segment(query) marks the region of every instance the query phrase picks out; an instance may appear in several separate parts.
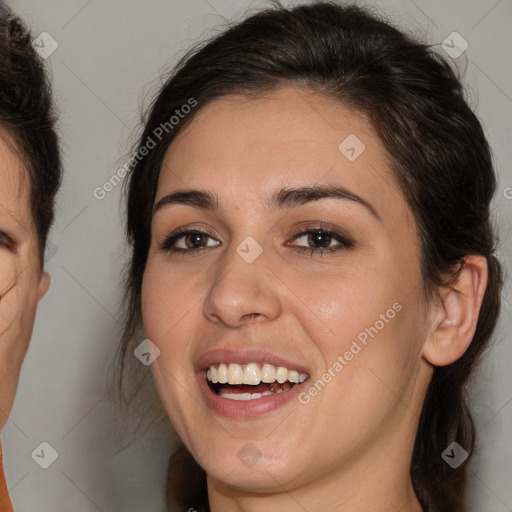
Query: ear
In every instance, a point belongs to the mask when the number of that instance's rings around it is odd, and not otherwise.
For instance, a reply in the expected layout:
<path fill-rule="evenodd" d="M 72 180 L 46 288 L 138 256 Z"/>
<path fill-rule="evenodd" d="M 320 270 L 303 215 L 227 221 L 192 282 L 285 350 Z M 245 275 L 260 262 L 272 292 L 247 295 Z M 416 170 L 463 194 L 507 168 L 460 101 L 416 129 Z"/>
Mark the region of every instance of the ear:
<path fill-rule="evenodd" d="M 41 276 L 41 278 L 38 285 L 38 291 L 37 295 L 38 301 L 42 299 L 42 298 L 47 292 L 49 288 L 50 284 L 50 279 L 51 281 L 50 274 L 47 272 L 43 272 Z"/>
<path fill-rule="evenodd" d="M 440 293 L 442 302 L 433 306 L 431 323 L 429 333 L 423 348 L 423 357 L 434 366 L 443 366 L 453 363 L 461 357 L 470 345 L 474 335 L 483 298 L 487 284 L 488 272 L 487 260 L 484 256 L 476 255 L 470 255 L 464 259 L 457 283 L 441 288 Z"/>

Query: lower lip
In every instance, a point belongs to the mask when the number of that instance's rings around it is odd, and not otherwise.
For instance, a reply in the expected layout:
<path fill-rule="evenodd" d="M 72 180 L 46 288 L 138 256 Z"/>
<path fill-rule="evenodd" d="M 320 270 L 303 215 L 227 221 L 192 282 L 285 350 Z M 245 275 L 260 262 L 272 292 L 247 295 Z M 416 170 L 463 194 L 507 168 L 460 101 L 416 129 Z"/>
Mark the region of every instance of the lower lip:
<path fill-rule="evenodd" d="M 256 399 L 243 401 L 228 399 L 216 394 L 209 386 L 206 379 L 206 372 L 202 371 L 196 375 L 204 399 L 209 408 L 218 414 L 229 418 L 246 419 L 257 417 L 263 414 L 271 412 L 277 409 L 297 397 L 301 390 L 304 383 L 298 384 L 288 391 L 265 396 Z"/>

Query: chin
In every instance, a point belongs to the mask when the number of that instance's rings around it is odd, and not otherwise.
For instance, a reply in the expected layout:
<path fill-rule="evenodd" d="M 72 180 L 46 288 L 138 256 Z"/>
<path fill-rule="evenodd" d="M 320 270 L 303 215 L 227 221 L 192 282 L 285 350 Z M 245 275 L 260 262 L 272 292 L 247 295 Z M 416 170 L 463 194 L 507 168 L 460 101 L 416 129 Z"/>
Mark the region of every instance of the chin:
<path fill-rule="evenodd" d="M 297 468 L 304 468 L 305 461 L 301 463 L 296 457 L 291 457 L 290 454 L 297 453 L 297 447 L 285 448 L 282 443 L 270 443 L 266 440 L 244 441 L 231 439 L 225 443 L 213 443 L 216 448 L 214 453 L 206 446 L 196 449 L 195 453 L 199 462 L 209 477 L 232 487 L 263 493 L 282 490 L 282 486 L 289 486 L 291 482 L 301 478 Z"/>

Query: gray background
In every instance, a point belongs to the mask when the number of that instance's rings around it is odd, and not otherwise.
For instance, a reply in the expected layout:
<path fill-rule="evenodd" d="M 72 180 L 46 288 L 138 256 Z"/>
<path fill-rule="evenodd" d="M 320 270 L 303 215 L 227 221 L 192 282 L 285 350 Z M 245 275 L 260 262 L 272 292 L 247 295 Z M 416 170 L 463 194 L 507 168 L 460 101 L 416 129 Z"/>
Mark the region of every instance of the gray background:
<path fill-rule="evenodd" d="M 17 512 L 163 511 L 163 494 L 169 439 L 156 429 L 122 451 L 105 386 L 107 371 L 118 341 L 120 290 L 119 281 L 123 260 L 123 236 L 119 186 L 101 201 L 94 198 L 92 189 L 103 184 L 126 160 L 130 138 L 140 118 L 140 108 L 144 92 L 154 91 L 163 68 L 172 64 L 197 38 L 203 38 L 227 19 L 242 15 L 246 7 L 255 8 L 265 5 L 262 1 L 245 2 L 225 0 L 138 1 L 134 0 L 66 0 L 15 0 L 9 4 L 30 23 L 36 36 L 46 30 L 58 43 L 58 48 L 48 59 L 61 112 L 61 130 L 66 173 L 51 241 L 53 245 L 47 267 L 52 276 L 51 290 L 41 303 L 12 416 L 3 434 L 7 480 Z M 386 0 L 378 6 L 396 22 L 439 44 L 455 30 L 470 44 L 465 54 L 457 60 L 466 72 L 465 82 L 473 105 L 483 122 L 494 152 L 500 183 L 494 205 L 501 238 L 501 258 L 510 271 L 512 200 L 506 198 L 505 189 L 512 186 L 510 124 L 512 109 L 511 51 L 512 45 L 512 0 L 454 1 Z M 512 437 L 512 350 L 510 342 L 511 312 L 510 286 L 507 280 L 503 312 L 495 346 L 485 360 L 474 386 L 474 406 L 481 445 L 473 460 L 469 492 L 472 512 L 503 512 L 512 509 Z M 45 470 L 36 465 L 30 454 L 43 441 L 50 443 L 59 454 L 55 463 Z"/>

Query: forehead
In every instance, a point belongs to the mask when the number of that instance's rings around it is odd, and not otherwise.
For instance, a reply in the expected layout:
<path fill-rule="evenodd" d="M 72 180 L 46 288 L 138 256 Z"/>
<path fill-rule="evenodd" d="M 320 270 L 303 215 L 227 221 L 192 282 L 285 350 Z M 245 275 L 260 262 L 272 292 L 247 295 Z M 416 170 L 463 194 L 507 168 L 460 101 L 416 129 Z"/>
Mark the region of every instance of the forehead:
<path fill-rule="evenodd" d="M 30 181 L 26 167 L 19 154 L 12 138 L 5 130 L 0 130 L 0 219 L 4 224 L 6 223 L 18 232 L 25 232 L 30 231 L 32 223 L 30 208 Z"/>
<path fill-rule="evenodd" d="M 253 99 L 234 95 L 220 98 L 201 108 L 189 125 L 178 134 L 171 144 L 163 161 L 156 201 L 174 189 L 193 188 L 214 189 L 236 208 L 240 206 L 240 192 L 244 192 L 245 200 L 253 200 L 264 207 L 267 198 L 276 189 L 293 184 L 337 183 L 367 198 L 384 209 L 388 203 L 403 209 L 405 201 L 400 193 L 390 170 L 390 158 L 366 117 L 350 109 L 337 100 L 305 90 L 287 87 Z"/>

